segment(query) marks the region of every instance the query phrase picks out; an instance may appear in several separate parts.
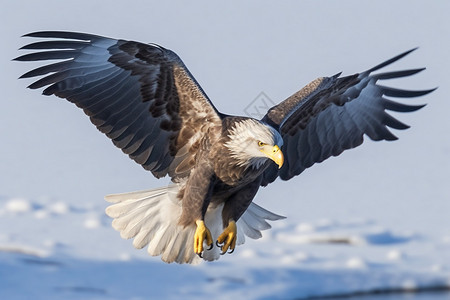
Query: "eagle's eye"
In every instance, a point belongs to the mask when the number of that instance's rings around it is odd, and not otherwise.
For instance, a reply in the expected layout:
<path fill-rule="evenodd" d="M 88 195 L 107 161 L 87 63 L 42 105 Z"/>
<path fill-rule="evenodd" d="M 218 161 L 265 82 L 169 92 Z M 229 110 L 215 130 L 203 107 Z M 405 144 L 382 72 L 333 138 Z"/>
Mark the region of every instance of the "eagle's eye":
<path fill-rule="evenodd" d="M 260 147 L 262 147 L 266 144 L 260 141 L 258 141 L 258 146 Z"/>

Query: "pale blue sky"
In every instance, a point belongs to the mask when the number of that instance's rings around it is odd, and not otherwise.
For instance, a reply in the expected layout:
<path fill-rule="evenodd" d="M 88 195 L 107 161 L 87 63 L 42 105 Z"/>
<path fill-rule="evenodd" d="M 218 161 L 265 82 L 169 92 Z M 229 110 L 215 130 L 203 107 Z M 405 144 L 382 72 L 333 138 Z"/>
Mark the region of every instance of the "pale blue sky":
<path fill-rule="evenodd" d="M 156 180 L 117 149 L 91 125 L 86 116 L 74 106 L 58 98 L 41 96 L 40 92 L 24 89 L 31 81 L 15 79 L 35 65 L 10 61 L 20 53 L 16 49 L 33 39 L 19 38 L 22 34 L 42 30 L 66 30 L 87 32 L 119 38 L 158 43 L 178 53 L 219 110 L 233 114 L 243 114 L 243 110 L 260 92 L 264 92 L 275 102 L 281 101 L 316 77 L 329 76 L 341 71 L 347 74 L 361 71 L 406 50 L 420 45 L 420 49 L 398 63 L 393 68 L 428 67 L 425 72 L 392 85 L 419 89 L 439 86 L 439 90 L 424 98 L 411 101 L 415 104 L 430 103 L 425 109 L 411 115 L 402 115 L 400 119 L 413 126 L 409 131 L 396 132 L 401 139 L 394 143 L 366 143 L 361 147 L 313 168 L 288 183 L 277 183 L 259 194 L 258 198 L 270 208 L 277 205 L 285 215 L 289 210 L 287 203 L 273 205 L 273 199 L 290 197 L 294 194 L 301 198 L 310 215 L 320 215 L 330 201 L 342 201 L 344 210 L 370 214 L 370 205 L 389 204 L 394 199 L 412 198 L 408 204 L 417 202 L 420 210 L 425 198 L 448 197 L 450 172 L 450 125 L 449 76 L 450 30 L 450 1 L 360 1 L 226 1 L 85 1 L 74 1 L 5 1 L 0 12 L 2 44 L 0 59 L 2 97 L 0 115 L 0 135 L 2 139 L 0 150 L 0 196 L 33 198 L 45 196 L 106 206 L 102 199 L 103 194 L 152 188 L 166 183 Z M 322 182 L 328 182 L 329 189 L 321 189 Z M 362 194 L 366 201 L 358 202 Z"/>

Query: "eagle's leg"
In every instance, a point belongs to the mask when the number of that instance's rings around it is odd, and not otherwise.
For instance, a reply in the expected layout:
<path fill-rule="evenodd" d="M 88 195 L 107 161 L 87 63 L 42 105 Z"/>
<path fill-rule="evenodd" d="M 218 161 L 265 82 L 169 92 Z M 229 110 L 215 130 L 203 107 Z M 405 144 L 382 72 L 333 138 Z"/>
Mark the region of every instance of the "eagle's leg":
<path fill-rule="evenodd" d="M 221 247 L 222 253 L 221 252 L 222 256 L 223 254 L 227 253 L 228 249 L 230 249 L 229 253 L 233 253 L 236 245 L 237 235 L 237 228 L 236 223 L 234 220 L 230 220 L 228 225 L 223 232 L 218 238 L 216 242 L 216 246 Z"/>
<path fill-rule="evenodd" d="M 194 252 L 201 257 L 203 250 L 203 244 L 206 239 L 206 243 L 210 248 L 207 250 L 211 250 L 213 245 L 213 241 L 212 236 L 210 231 L 205 225 L 203 220 L 197 220 L 196 222 L 197 228 L 195 232 L 194 239 Z"/>

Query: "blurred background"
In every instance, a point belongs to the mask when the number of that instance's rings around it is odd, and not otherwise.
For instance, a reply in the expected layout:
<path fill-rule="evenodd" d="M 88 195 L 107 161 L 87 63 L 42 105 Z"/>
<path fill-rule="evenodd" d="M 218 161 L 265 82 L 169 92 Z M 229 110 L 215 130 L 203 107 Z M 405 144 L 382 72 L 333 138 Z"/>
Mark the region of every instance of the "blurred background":
<path fill-rule="evenodd" d="M 370 290 L 375 288 L 442 287 L 449 283 L 450 222 L 448 216 L 450 209 L 450 138 L 449 99 L 450 1 L 401 0 L 391 1 L 226 1 L 75 1 L 42 0 L 38 1 L 3 1 L 0 12 L 2 46 L 0 50 L 0 86 L 2 93 L 0 116 L 0 249 L 9 249 L 9 254 L 0 256 L 0 286 L 8 297 L 19 298 L 15 291 L 23 288 L 38 297 L 47 297 L 59 287 L 87 286 L 93 289 L 84 298 L 114 299 L 120 292 L 111 290 L 111 284 L 121 285 L 119 278 L 107 277 L 108 270 L 130 276 L 153 271 L 179 286 L 197 286 L 198 289 L 164 289 L 152 284 L 155 295 L 170 298 L 199 295 L 220 297 L 243 296 L 261 299 L 265 294 L 253 294 L 255 287 L 264 287 L 268 298 L 300 298 L 309 296 Z M 26 90 L 29 80 L 16 80 L 20 75 L 41 64 L 15 62 L 10 60 L 26 52 L 16 49 L 35 40 L 20 35 L 41 30 L 62 30 L 86 32 L 117 38 L 156 43 L 175 51 L 182 59 L 218 109 L 227 114 L 245 115 L 247 107 L 262 93 L 275 103 L 283 100 L 317 77 L 360 72 L 411 48 L 420 48 L 387 70 L 427 67 L 426 71 L 412 77 L 382 84 L 409 89 L 440 88 L 428 96 L 405 101 L 412 104 L 429 104 L 417 113 L 394 115 L 413 128 L 395 133 L 400 139 L 395 142 L 373 142 L 367 139 L 362 146 L 315 166 L 288 182 L 276 182 L 258 193 L 256 203 L 289 218 L 281 222 L 260 241 L 251 241 L 216 264 L 204 264 L 197 268 L 167 266 L 155 258 L 148 258 L 144 251 L 133 250 L 130 241 L 122 241 L 103 215 L 106 194 L 154 188 L 168 183 L 167 179 L 157 180 L 113 146 L 109 140 L 95 129 L 83 112 L 65 100 L 41 96 L 39 91 Z M 78 281 L 87 274 L 69 267 L 49 272 L 17 263 L 16 250 L 24 247 L 40 258 L 78 262 L 95 261 L 99 271 L 92 274 L 105 279 L 82 284 Z M 7 271 L 42 275 L 46 289 L 38 288 L 39 284 L 8 277 Z M 123 288 L 122 298 L 145 299 L 146 286 L 132 287 Z M 66 297 L 77 297 L 78 289 L 62 289 Z M 348 246 L 336 246 L 332 239 L 345 238 Z"/>

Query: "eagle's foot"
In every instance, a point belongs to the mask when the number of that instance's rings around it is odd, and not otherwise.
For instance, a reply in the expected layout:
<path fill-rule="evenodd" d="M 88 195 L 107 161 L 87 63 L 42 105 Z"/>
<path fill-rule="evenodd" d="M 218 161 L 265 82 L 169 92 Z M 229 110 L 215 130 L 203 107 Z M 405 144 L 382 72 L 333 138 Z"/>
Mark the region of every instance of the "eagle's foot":
<path fill-rule="evenodd" d="M 221 255 L 226 254 L 229 248 L 230 250 L 230 254 L 234 252 L 236 244 L 237 236 L 237 227 L 235 221 L 231 220 L 228 225 L 223 232 L 218 238 L 216 242 L 216 245 L 221 248 L 222 252 Z"/>
<path fill-rule="evenodd" d="M 196 222 L 197 228 L 195 232 L 194 239 L 194 252 L 199 256 L 202 258 L 203 248 L 204 241 L 206 240 L 206 243 L 209 247 L 208 251 L 209 250 L 211 250 L 213 246 L 213 241 L 212 236 L 210 231 L 205 225 L 203 220 L 197 220 Z"/>

